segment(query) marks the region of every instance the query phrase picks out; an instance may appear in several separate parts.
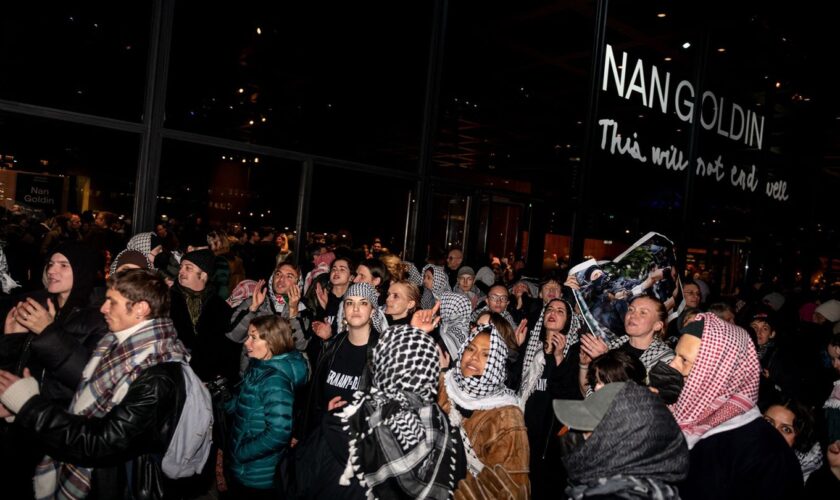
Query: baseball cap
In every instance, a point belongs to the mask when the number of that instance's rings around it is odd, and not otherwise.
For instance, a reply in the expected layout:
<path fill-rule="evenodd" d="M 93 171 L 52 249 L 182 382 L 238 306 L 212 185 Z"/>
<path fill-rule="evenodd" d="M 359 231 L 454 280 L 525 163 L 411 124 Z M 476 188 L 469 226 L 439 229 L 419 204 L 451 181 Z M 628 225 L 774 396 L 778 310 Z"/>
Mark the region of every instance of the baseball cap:
<path fill-rule="evenodd" d="M 558 420 L 572 429 L 579 431 L 593 431 L 604 417 L 616 396 L 625 386 L 626 382 L 609 383 L 584 400 L 554 400 L 553 407 Z"/>

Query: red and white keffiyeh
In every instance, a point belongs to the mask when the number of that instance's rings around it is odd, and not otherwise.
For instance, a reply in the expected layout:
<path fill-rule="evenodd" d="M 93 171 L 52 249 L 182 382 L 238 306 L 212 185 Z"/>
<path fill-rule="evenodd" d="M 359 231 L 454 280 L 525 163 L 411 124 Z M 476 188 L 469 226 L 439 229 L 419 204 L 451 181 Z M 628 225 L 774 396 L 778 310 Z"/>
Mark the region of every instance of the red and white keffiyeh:
<path fill-rule="evenodd" d="M 747 332 L 741 328 L 721 320 L 713 314 L 706 313 L 697 315 L 697 320 L 704 320 L 700 349 L 694 365 L 677 402 L 669 407 L 687 439 L 698 439 L 712 429 L 751 410 L 756 406 L 761 368 L 755 348 Z"/>

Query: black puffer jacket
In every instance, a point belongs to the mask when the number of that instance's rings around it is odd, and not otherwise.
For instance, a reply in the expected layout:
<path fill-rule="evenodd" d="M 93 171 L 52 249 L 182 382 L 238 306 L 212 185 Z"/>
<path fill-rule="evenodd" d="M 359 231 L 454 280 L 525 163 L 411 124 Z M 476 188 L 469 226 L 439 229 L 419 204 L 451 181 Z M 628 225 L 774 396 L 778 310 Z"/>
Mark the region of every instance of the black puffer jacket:
<path fill-rule="evenodd" d="M 84 307 L 73 307 L 68 311 L 63 312 L 57 319 L 39 334 L 28 333 L 19 362 L 19 374 L 26 366 L 40 382 L 42 395 L 66 407 L 72 398 L 81 378 L 82 372 L 98 342 L 109 331 L 103 315 L 99 310 L 101 304 L 97 303 Z"/>
<path fill-rule="evenodd" d="M 17 368 L 20 374 L 24 366 L 41 382 L 41 394 L 65 406 L 72 397 L 80 380 L 82 371 L 100 339 L 108 332 L 108 328 L 99 309 L 103 301 L 100 293 L 96 293 L 95 287 L 101 268 L 96 252 L 86 245 L 73 242 L 64 242 L 48 255 L 47 262 L 56 254 L 62 254 L 69 262 L 73 275 L 73 286 L 65 303 L 57 312 L 54 321 L 39 334 L 27 334 Z M 46 308 L 48 299 L 58 309 L 58 296 L 42 289 L 28 296 Z"/>
<path fill-rule="evenodd" d="M 177 487 L 164 478 L 158 465 L 146 455 L 165 453 L 180 416 L 186 396 L 182 369 L 180 363 L 171 362 L 155 365 L 143 371 L 131 384 L 124 399 L 103 418 L 88 418 L 70 413 L 42 395 L 31 398 L 16 415 L 16 424 L 32 432 L 49 455 L 56 460 L 93 469 L 89 499 L 119 498 L 124 499 L 147 498 L 163 498 Z M 127 470 L 132 470 L 134 490 L 128 487 Z M 142 463 L 154 464 L 151 470 L 138 466 Z M 158 485 L 144 491 L 138 491 L 144 485 Z"/>

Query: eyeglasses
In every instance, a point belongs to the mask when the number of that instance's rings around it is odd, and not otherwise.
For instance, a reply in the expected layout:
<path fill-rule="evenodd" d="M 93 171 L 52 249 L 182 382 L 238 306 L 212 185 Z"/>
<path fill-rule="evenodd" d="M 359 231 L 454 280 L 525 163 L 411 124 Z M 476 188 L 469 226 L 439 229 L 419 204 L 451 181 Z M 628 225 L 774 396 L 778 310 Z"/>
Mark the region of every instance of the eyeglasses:
<path fill-rule="evenodd" d="M 491 295 L 489 296 L 488 297 L 488 301 L 493 302 L 499 303 L 503 303 L 508 301 L 508 297 L 504 295 Z"/>

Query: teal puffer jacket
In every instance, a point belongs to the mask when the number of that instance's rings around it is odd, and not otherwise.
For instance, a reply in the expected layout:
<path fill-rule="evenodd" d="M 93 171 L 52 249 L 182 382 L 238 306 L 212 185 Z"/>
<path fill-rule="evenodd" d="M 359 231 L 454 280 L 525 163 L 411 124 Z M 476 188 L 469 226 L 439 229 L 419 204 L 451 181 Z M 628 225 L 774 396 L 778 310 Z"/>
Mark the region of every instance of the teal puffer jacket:
<path fill-rule="evenodd" d="M 239 394 L 229 402 L 228 409 L 233 412 L 232 439 L 228 461 L 230 472 L 243 486 L 260 489 L 272 488 L 276 466 L 282 453 L 290 442 L 292 429 L 292 414 L 295 390 L 307 380 L 308 364 L 298 351 L 292 351 L 266 360 L 252 359 L 241 384 Z"/>

